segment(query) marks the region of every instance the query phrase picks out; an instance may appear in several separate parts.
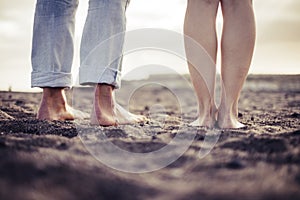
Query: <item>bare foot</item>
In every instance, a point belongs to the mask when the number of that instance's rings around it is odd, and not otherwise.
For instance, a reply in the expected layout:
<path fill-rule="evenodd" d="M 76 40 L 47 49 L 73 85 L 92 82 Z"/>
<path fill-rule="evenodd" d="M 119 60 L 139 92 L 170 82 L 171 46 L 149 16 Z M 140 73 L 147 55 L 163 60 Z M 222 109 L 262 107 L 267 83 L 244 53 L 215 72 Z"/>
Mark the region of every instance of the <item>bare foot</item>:
<path fill-rule="evenodd" d="M 108 126 L 112 126 L 120 124 L 130 124 L 143 121 L 147 119 L 144 116 L 138 115 L 133 114 L 126 110 L 116 103 L 113 94 L 113 87 L 109 85 L 103 84 L 98 84 L 95 89 L 95 93 L 94 106 L 91 117 L 91 124 L 95 125 Z"/>
<path fill-rule="evenodd" d="M 43 94 L 40 106 L 37 114 L 37 118 L 43 120 L 74 120 L 74 115 L 69 111 L 70 106 L 66 103 L 66 99 L 65 95 L 64 90 L 63 88 L 43 88 Z"/>
<path fill-rule="evenodd" d="M 192 126 L 202 126 L 212 128 L 214 127 L 216 120 L 216 111 L 217 111 L 216 107 L 209 109 L 209 111 L 202 111 L 202 113 L 200 109 L 199 113 L 200 112 L 198 119 L 193 122 L 189 124 Z"/>
<path fill-rule="evenodd" d="M 245 125 L 239 122 L 238 119 L 238 113 L 236 107 L 234 106 L 230 108 L 226 108 L 221 104 L 218 111 L 218 117 L 217 121 L 219 128 L 225 128 L 223 129 L 234 128 L 241 128 L 245 127 Z"/>

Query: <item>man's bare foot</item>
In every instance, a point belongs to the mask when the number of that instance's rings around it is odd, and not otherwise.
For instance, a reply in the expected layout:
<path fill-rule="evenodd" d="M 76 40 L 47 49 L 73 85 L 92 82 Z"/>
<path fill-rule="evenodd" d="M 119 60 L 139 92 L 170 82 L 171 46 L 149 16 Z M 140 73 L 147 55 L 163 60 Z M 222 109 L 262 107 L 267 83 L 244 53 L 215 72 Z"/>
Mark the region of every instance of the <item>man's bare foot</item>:
<path fill-rule="evenodd" d="M 68 106 L 63 88 L 43 88 L 43 94 L 40 106 L 37 114 L 37 118 L 43 120 L 74 120 L 74 115 L 69 111 L 70 106 Z"/>
<path fill-rule="evenodd" d="M 202 126 L 212 128 L 214 127 L 216 120 L 216 111 L 217 111 L 216 107 L 215 107 L 208 109 L 208 111 L 200 110 L 199 111 L 200 113 L 198 119 L 193 122 L 189 124 L 192 126 Z"/>
<path fill-rule="evenodd" d="M 137 115 L 132 113 L 128 111 L 118 104 L 116 104 L 116 108 L 117 114 L 118 124 L 129 124 L 136 123 L 144 121 L 148 120 L 147 119 L 145 116 L 141 115 Z"/>
<path fill-rule="evenodd" d="M 94 106 L 91 116 L 91 124 L 95 125 L 108 126 L 112 126 L 120 124 L 130 124 L 143 121 L 146 119 L 144 116 L 136 115 L 129 112 L 116 103 L 114 98 L 113 91 L 113 87 L 109 85 L 105 84 L 98 84 L 95 89 L 95 93 Z"/>
<path fill-rule="evenodd" d="M 238 114 L 237 109 L 233 106 L 228 108 L 225 106 L 221 104 L 221 105 L 218 110 L 218 117 L 217 121 L 219 128 L 225 128 L 223 129 L 234 128 L 241 128 L 245 127 L 245 125 L 239 122 L 238 119 Z"/>

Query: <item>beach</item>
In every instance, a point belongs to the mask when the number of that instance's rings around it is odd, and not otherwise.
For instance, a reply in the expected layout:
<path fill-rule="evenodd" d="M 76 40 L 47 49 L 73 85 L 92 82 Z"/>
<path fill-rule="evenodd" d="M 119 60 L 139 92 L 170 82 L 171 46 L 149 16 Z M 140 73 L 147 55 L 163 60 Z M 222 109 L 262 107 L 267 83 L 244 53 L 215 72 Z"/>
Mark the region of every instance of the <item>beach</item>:
<path fill-rule="evenodd" d="M 179 77 L 172 75 L 149 76 L 149 80 L 123 81 L 122 87 L 116 94 L 119 104 L 127 108 L 133 113 L 145 115 L 149 118 L 148 122 L 131 125 L 124 125 L 113 127 L 100 127 L 90 126 L 87 120 L 80 120 L 81 126 L 74 122 L 46 121 L 36 119 L 36 114 L 42 93 L 0 91 L 0 199 L 104 199 L 206 199 L 300 199 L 300 75 L 249 75 L 242 91 L 239 106 L 239 120 L 247 126 L 243 129 L 211 130 L 204 127 L 192 127 L 188 124 L 197 118 L 197 103 L 187 76 Z M 150 172 L 136 173 L 114 169 L 99 159 L 91 150 L 93 148 L 99 148 L 109 142 L 128 152 L 139 153 L 147 153 L 164 148 L 178 135 L 188 141 L 193 135 L 191 143 L 178 159 L 164 167 Z M 70 104 L 84 112 L 91 112 L 93 88 L 75 88 L 67 91 Z M 216 140 L 214 144 L 210 143 L 211 150 L 204 157 L 198 156 L 209 132 L 213 132 Z M 140 162 L 136 159 L 124 157 L 117 159 L 114 163 L 120 162 L 118 166 Z M 147 166 L 151 169 L 158 168 L 156 163 L 148 162 L 134 166 L 137 171 Z M 104 139 L 99 137 L 99 133 L 106 135 Z"/>

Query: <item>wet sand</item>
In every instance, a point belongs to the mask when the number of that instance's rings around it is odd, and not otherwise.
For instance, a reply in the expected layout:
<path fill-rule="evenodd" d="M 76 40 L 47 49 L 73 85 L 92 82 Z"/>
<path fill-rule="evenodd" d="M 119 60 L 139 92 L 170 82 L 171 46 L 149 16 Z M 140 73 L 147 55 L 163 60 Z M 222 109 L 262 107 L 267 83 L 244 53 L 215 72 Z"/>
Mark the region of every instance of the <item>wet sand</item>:
<path fill-rule="evenodd" d="M 151 121 L 139 124 L 114 127 L 90 127 L 87 120 L 76 123 L 55 121 L 51 122 L 36 120 L 35 116 L 41 93 L 0 92 L 0 199 L 141 199 L 300 199 L 300 75 L 288 76 L 249 75 L 241 95 L 239 116 L 241 121 L 247 125 L 246 129 L 232 130 L 224 130 L 214 129 L 213 132 L 221 134 L 210 153 L 203 158 L 198 157 L 209 131 L 203 127 L 191 127 L 187 125 L 196 118 L 197 111 L 196 100 L 188 82 L 175 76 L 153 76 L 150 80 L 123 82 L 122 88 L 117 94 L 119 103 L 124 106 L 128 106 L 132 112 L 147 115 Z M 147 153 L 164 148 L 178 135 L 187 140 L 193 135 L 193 140 L 187 151 L 176 161 L 157 171 L 145 173 L 127 173 L 110 168 L 95 158 L 86 147 L 99 147 L 109 142 L 126 151 L 137 153 Z M 92 103 L 92 88 L 75 88 L 68 92 L 70 102 L 76 108 L 89 113 Z M 116 160 L 121 163 L 138 163 L 137 169 L 147 166 L 155 166 L 155 163 L 139 163 L 139 160 L 125 157 Z M 106 139 L 101 138 L 98 132 L 105 133 Z M 85 129 L 79 128 L 78 123 L 85 124 Z"/>

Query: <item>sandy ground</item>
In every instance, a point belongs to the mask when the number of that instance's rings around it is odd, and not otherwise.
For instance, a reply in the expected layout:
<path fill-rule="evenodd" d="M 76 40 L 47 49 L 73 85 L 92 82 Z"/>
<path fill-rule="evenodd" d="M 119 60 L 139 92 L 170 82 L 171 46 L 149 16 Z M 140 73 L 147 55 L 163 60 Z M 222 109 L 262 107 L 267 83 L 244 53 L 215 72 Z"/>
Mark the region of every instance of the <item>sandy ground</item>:
<path fill-rule="evenodd" d="M 155 76 L 150 80 L 125 82 L 117 95 L 120 104 L 128 107 L 132 112 L 147 115 L 151 121 L 139 124 L 105 128 L 88 126 L 88 121 L 68 122 L 51 122 L 36 120 L 35 116 L 41 93 L 0 92 L 0 199 L 145 199 L 300 199 L 300 75 L 293 76 L 249 76 L 241 96 L 239 117 L 242 122 L 246 124 L 248 128 L 237 130 L 208 130 L 202 127 L 191 127 L 187 125 L 196 118 L 197 111 L 195 98 L 189 84 L 183 79 L 172 76 Z M 101 162 L 101 152 L 105 151 L 102 147 L 109 143 L 129 152 L 147 154 L 167 147 L 175 136 L 180 136 L 183 141 L 193 139 L 186 152 L 178 159 L 162 169 L 146 173 L 128 173 L 113 169 Z M 91 109 L 92 88 L 75 88 L 68 93 L 71 105 L 88 113 Z M 157 166 L 155 162 L 123 156 L 105 158 L 123 169 L 128 165 L 134 165 L 136 171 Z M 212 151 L 203 158 L 199 157 L 200 150 L 209 149 L 209 145 L 213 147 Z M 206 141 L 210 134 L 217 140 L 214 146 L 212 141 Z M 172 151 L 167 154 L 175 157 L 176 151 Z"/>

